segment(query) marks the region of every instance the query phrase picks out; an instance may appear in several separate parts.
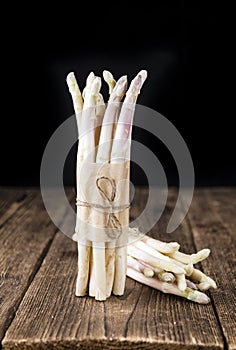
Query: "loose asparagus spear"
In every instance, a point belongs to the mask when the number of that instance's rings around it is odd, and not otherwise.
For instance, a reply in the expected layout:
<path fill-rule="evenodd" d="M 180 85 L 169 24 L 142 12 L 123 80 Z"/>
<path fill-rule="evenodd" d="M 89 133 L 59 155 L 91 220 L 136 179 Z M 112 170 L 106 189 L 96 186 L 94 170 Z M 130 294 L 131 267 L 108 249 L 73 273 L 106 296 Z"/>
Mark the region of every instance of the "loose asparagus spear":
<path fill-rule="evenodd" d="M 159 280 L 156 278 L 150 278 L 145 276 L 141 273 L 129 267 L 127 269 L 127 276 L 128 276 L 139 282 L 156 289 L 162 291 L 163 293 L 167 293 L 172 294 L 186 298 L 189 300 L 202 304 L 206 304 L 210 302 L 210 301 L 209 297 L 205 294 L 187 287 L 184 291 L 181 291 L 176 284 L 163 282 Z"/>
<path fill-rule="evenodd" d="M 201 283 L 197 284 L 198 289 L 199 289 L 202 291 L 208 290 L 211 287 L 215 289 L 217 288 L 217 286 L 214 280 L 205 274 L 201 271 L 195 268 L 194 268 L 192 273 L 191 276 L 192 279 Z"/>
<path fill-rule="evenodd" d="M 168 243 L 159 241 L 160 240 L 153 239 L 145 235 L 145 236 L 142 237 L 142 241 L 143 241 L 148 245 L 152 247 L 158 251 L 165 254 L 172 254 L 178 250 L 180 246 L 177 242 L 172 242 Z"/>
<path fill-rule="evenodd" d="M 183 263 L 187 264 L 191 263 L 195 264 L 205 259 L 209 256 L 210 252 L 210 249 L 203 249 L 198 252 L 194 254 L 188 255 L 190 254 L 185 254 L 181 252 L 177 251 L 173 253 L 167 254 L 170 256 L 176 260 L 177 260 Z"/>
<path fill-rule="evenodd" d="M 151 265 L 166 271 L 172 272 L 175 274 L 184 274 L 184 269 L 178 266 L 172 262 L 169 262 L 155 257 L 132 245 L 129 245 L 127 249 L 128 249 L 128 255 L 129 255 L 139 260 L 146 262 Z"/>
<path fill-rule="evenodd" d="M 169 272 L 163 271 L 162 271 L 158 273 L 157 276 L 160 281 L 171 283 L 174 283 L 176 279 L 174 275 L 172 275 L 174 274 Z"/>
<path fill-rule="evenodd" d="M 153 270 L 154 273 L 161 281 L 166 282 L 173 283 L 175 280 L 176 279 L 173 273 L 167 272 L 160 268 L 152 266 L 153 265 L 149 264 L 145 261 L 136 260 L 144 266 L 152 270 Z M 132 266 L 127 265 L 127 266 L 132 267 Z M 129 259 L 129 254 L 128 257 Z"/>
<path fill-rule="evenodd" d="M 144 276 L 148 277 L 152 277 L 154 276 L 154 272 L 152 268 L 147 267 L 139 261 L 135 259 L 130 256 L 127 256 L 127 266 L 132 268 L 137 271 L 138 271 L 144 274 Z"/>
<path fill-rule="evenodd" d="M 129 243 L 134 242 L 138 240 L 142 240 L 144 242 L 148 245 L 160 252 L 168 255 L 170 252 L 170 254 L 176 252 L 180 247 L 180 245 L 176 242 L 169 242 L 169 243 L 154 239 L 140 232 L 138 228 L 131 228 L 130 226 L 129 231 Z"/>

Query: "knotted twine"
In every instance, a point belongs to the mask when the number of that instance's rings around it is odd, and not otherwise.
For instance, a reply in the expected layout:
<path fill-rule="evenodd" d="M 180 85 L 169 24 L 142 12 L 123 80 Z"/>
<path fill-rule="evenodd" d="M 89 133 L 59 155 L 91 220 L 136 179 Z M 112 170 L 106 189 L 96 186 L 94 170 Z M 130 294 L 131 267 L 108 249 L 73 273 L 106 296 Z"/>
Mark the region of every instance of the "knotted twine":
<path fill-rule="evenodd" d="M 131 204 L 126 204 L 118 206 L 114 206 L 114 202 L 116 195 L 116 184 L 115 180 L 106 176 L 101 176 L 96 179 L 96 187 L 99 192 L 100 196 L 104 197 L 108 204 L 107 206 L 102 205 L 85 201 L 81 201 L 80 199 L 77 199 L 76 204 L 78 206 L 88 207 L 101 209 L 105 212 L 108 211 L 108 215 L 106 224 L 106 228 L 112 228 L 113 230 L 111 233 L 110 229 L 107 234 L 109 238 L 115 239 L 119 238 L 122 232 L 122 226 L 119 220 L 115 214 L 116 211 L 124 210 L 129 208 Z M 106 190 L 106 184 L 104 187 L 104 180 L 111 185 L 111 192 L 110 197 Z"/>

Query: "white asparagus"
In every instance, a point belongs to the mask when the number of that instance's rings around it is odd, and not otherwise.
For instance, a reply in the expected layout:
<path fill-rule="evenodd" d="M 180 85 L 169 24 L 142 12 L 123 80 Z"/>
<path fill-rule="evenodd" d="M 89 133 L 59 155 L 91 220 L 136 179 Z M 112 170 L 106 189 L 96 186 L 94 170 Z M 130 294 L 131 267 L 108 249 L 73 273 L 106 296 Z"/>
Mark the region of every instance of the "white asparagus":
<path fill-rule="evenodd" d="M 90 278 L 89 287 L 89 295 L 93 296 L 98 300 L 105 300 L 112 292 L 117 295 L 123 295 L 126 275 L 140 282 L 167 293 L 179 295 L 193 301 L 204 304 L 209 302 L 209 298 L 198 290 L 205 291 L 211 287 L 216 288 L 216 282 L 192 265 L 207 258 L 210 253 L 210 249 L 203 249 L 194 254 L 185 254 L 179 251 L 180 245 L 176 242 L 165 243 L 142 234 L 138 229 L 128 229 L 131 233 L 128 247 L 119 245 L 119 239 L 108 243 L 100 242 L 93 243 L 90 249 L 91 242 L 78 240 L 78 236 L 74 235 L 73 238 L 78 241 L 78 273 L 76 285 L 76 295 L 85 295 L 88 289 L 88 278 Z M 127 88 L 127 76 L 121 77 L 116 83 L 112 74 L 108 71 L 103 71 L 103 76 L 109 87 L 110 98 L 106 109 L 103 98 L 100 93 L 101 79 L 91 72 L 87 78 L 85 87 L 82 96 L 73 72 L 69 73 L 66 80 L 71 94 L 79 131 L 81 137 L 78 151 L 77 164 L 85 160 L 98 163 L 109 162 L 113 163 L 122 162 L 129 159 L 132 127 L 135 105 L 142 86 L 147 76 L 147 72 L 143 70 L 133 79 L 127 92 L 121 110 L 120 103 Z M 93 222 L 93 216 L 97 214 L 88 207 L 79 206 L 79 216 L 81 220 Z M 76 233 L 78 233 L 78 225 L 76 221 Z M 128 226 L 128 216 L 122 224 L 127 221 Z M 79 177 L 77 173 L 77 180 L 79 183 Z M 123 140 L 120 144 L 117 140 Z M 77 195 L 79 199 L 79 190 Z M 186 279 L 187 275 L 190 279 Z"/>
<path fill-rule="evenodd" d="M 170 254 L 175 252 L 179 250 L 180 246 L 177 242 L 170 242 L 168 243 L 157 240 L 144 235 L 141 239 L 148 245 L 162 253 L 166 254 Z"/>
<path fill-rule="evenodd" d="M 146 78 L 145 73 L 143 70 L 142 73 L 137 75 L 132 81 L 128 90 L 123 104 L 122 105 L 118 121 L 115 132 L 113 144 L 112 143 L 111 158 L 112 162 L 122 162 L 130 160 L 130 150 L 131 136 L 133 121 L 134 111 L 137 97 L 144 82 Z M 113 289 L 114 294 L 118 295 L 122 295 L 124 291 L 125 283 L 125 279 L 127 264 L 127 246 L 118 246 L 116 249 L 115 272 L 114 282 Z M 129 221 L 129 216 L 127 212 L 126 222 L 128 227 Z M 122 138 L 122 148 L 120 142 L 116 142 Z M 117 239 L 118 245 L 120 244 L 120 239 Z M 128 192 L 125 194 L 128 198 L 129 196 Z"/>
<path fill-rule="evenodd" d="M 128 267 L 127 270 L 127 276 L 139 282 L 156 289 L 161 291 L 164 293 L 172 294 L 186 298 L 189 300 L 202 304 L 207 304 L 211 301 L 207 295 L 196 290 L 193 290 L 187 287 L 184 291 L 181 291 L 176 284 L 172 283 L 163 282 L 154 277 L 150 278 L 146 277 L 141 273 L 133 269 Z"/>
<path fill-rule="evenodd" d="M 96 98 L 101 86 L 101 79 L 97 77 L 93 79 L 90 90 L 89 88 L 84 96 L 84 103 L 81 123 L 82 135 L 82 144 L 84 147 L 79 147 L 78 152 L 83 154 L 83 161 L 94 161 L 95 153 L 95 134 L 94 130 L 96 126 L 96 118 L 95 112 Z M 78 273 L 76 287 L 76 296 L 83 296 L 87 291 L 89 274 L 90 260 L 90 242 L 85 240 L 84 242 L 78 241 Z M 82 221 L 86 222 L 88 218 L 90 210 L 88 207 L 79 206 L 79 216 Z M 79 184 L 78 182 L 77 188 L 79 188 Z M 94 253 L 94 259 L 96 254 Z"/>
<path fill-rule="evenodd" d="M 84 296 L 87 291 L 88 273 L 88 269 L 90 249 L 85 242 L 82 244 L 78 242 L 78 273 L 76 285 L 76 296 Z M 83 101 L 80 90 L 73 72 L 68 74 L 68 75 L 66 80 L 71 94 L 74 108 L 76 115 L 78 129 L 80 134 L 81 130 L 81 118 L 82 120 L 81 112 L 83 108 Z M 77 164 L 83 160 L 83 154 L 81 150 L 83 149 L 82 144 L 82 137 L 80 140 L 80 147 L 78 153 L 77 160 Z M 78 207 L 77 209 L 77 217 L 75 230 L 77 235 L 78 231 Z M 83 267 L 87 265 L 87 269 Z M 77 180 L 78 178 L 78 172 L 77 174 Z M 77 187 L 77 193 L 78 191 L 78 185 Z M 78 198 L 78 192 L 77 195 Z"/>
<path fill-rule="evenodd" d="M 162 281 L 172 283 L 176 280 L 174 279 L 176 279 L 174 274 L 170 272 L 167 272 L 160 268 L 156 267 L 153 266 L 147 263 L 148 262 L 141 261 L 142 265 L 153 270 L 155 275 Z"/>
<path fill-rule="evenodd" d="M 210 288 L 211 287 L 215 289 L 217 288 L 216 282 L 211 278 L 205 274 L 201 271 L 195 268 L 194 267 L 191 277 L 194 281 L 200 282 L 197 286 L 199 289 L 204 291 Z"/>
<path fill-rule="evenodd" d="M 188 287 L 192 289 L 197 290 L 198 289 L 195 283 L 188 279 L 186 279 L 187 288 Z"/>
<path fill-rule="evenodd" d="M 135 227 L 130 227 L 129 230 L 129 241 L 130 243 L 134 242 L 138 240 L 142 240 L 144 242 L 149 246 L 150 246 L 160 252 L 160 253 L 167 254 L 167 255 L 175 252 L 179 250 L 180 246 L 177 242 L 169 242 L 169 243 L 161 241 L 157 239 L 154 239 L 146 235 L 139 231 L 139 229 Z"/>
<path fill-rule="evenodd" d="M 112 92 L 116 84 L 116 82 L 111 72 L 110 72 L 106 70 L 104 70 L 103 73 L 103 77 L 106 83 L 108 84 L 109 88 L 109 94 L 111 95 Z"/>
<path fill-rule="evenodd" d="M 191 276 L 191 275 L 193 271 L 194 267 L 192 263 L 186 264 L 182 263 L 179 261 L 169 257 L 172 262 L 181 267 L 184 269 L 186 277 L 187 276 Z"/>
<path fill-rule="evenodd" d="M 130 147 L 129 142 L 124 141 L 131 141 L 131 136 L 133 120 L 135 105 L 142 86 L 146 78 L 145 74 L 141 70 L 142 74 L 138 73 L 138 75 L 132 80 L 129 88 L 126 94 L 125 99 L 122 105 L 115 133 L 114 140 L 123 140 L 124 146 L 125 147 L 121 147 L 122 143 L 120 142 L 113 142 L 112 150 L 111 159 L 117 159 L 117 161 L 131 158 L 130 157 Z"/>
<path fill-rule="evenodd" d="M 163 271 L 161 273 L 160 271 L 157 275 L 158 279 L 164 282 L 173 283 L 175 282 L 176 278 L 173 274 L 174 273 Z"/>
<path fill-rule="evenodd" d="M 153 248 L 142 241 L 141 240 L 133 243 L 132 245 L 149 254 L 159 259 L 164 260 L 168 262 L 169 262 L 173 261 L 171 262 L 175 263 L 174 259 L 171 260 L 169 257 L 161 253 L 154 249 Z"/>
<path fill-rule="evenodd" d="M 76 115 L 80 115 L 81 111 L 82 113 L 83 105 L 83 101 L 79 87 L 74 74 L 73 72 L 70 72 L 67 76 L 66 80 L 67 82 L 68 87 L 72 97 L 73 104 L 74 110 Z"/>
<path fill-rule="evenodd" d="M 172 262 L 168 262 L 164 260 L 155 257 L 147 253 L 132 245 L 128 245 L 128 255 L 129 255 L 139 260 L 146 262 L 151 265 L 155 267 L 157 267 L 163 270 L 177 274 L 184 274 L 184 269 L 176 265 Z"/>
<path fill-rule="evenodd" d="M 187 254 L 177 251 L 173 253 L 167 254 L 170 256 L 176 260 L 177 260 L 183 263 L 187 264 L 191 263 L 195 264 L 205 259 L 209 256 L 210 252 L 210 249 L 203 249 L 194 254 Z"/>
<path fill-rule="evenodd" d="M 127 267 L 130 267 L 144 274 L 144 276 L 148 277 L 152 277 L 154 276 L 154 272 L 152 268 L 147 267 L 139 261 L 128 255 L 127 258 Z"/>
<path fill-rule="evenodd" d="M 164 260 L 169 263 L 173 262 L 172 263 L 181 267 L 184 269 L 185 273 L 179 274 L 176 275 L 177 282 L 178 286 L 182 291 L 185 290 L 186 286 L 185 277 L 186 269 L 188 273 L 189 272 L 187 268 L 188 266 L 189 265 L 184 265 L 175 261 L 174 259 L 170 259 L 169 257 L 164 255 L 151 247 L 145 243 L 141 241 L 137 241 L 133 243 L 134 246 L 147 253 L 159 259 Z M 171 274 L 166 272 L 167 271 L 162 271 L 157 274 L 158 278 L 162 281 L 171 282 L 173 282 L 175 278 L 172 277 L 175 277 Z"/>
<path fill-rule="evenodd" d="M 180 290 L 181 291 L 185 291 L 187 287 L 187 284 L 185 278 L 185 274 L 176 274 L 176 277 L 177 285 Z"/>
<path fill-rule="evenodd" d="M 99 145 L 97 151 L 96 159 L 96 163 L 106 163 L 110 161 L 110 156 L 112 145 L 113 134 L 114 126 L 118 118 L 119 110 L 119 103 L 124 95 L 126 91 L 127 87 L 127 77 L 125 76 L 119 79 L 116 85 L 111 94 L 104 116 L 100 134 Z M 115 252 L 115 242 L 111 242 L 106 244 L 101 242 L 100 245 L 100 251 L 99 253 L 102 259 L 105 253 L 106 269 L 106 282 L 103 286 L 106 287 L 106 297 L 110 296 L 113 286 L 115 271 L 115 261 L 116 257 Z M 105 294 L 100 294 L 100 298 L 105 298 Z M 104 226 L 105 224 L 106 218 L 104 218 Z M 94 259 L 94 264 L 96 263 Z"/>
<path fill-rule="evenodd" d="M 83 104 L 83 100 L 81 94 L 81 92 L 74 74 L 75 73 L 71 72 L 67 75 L 66 80 L 67 84 L 71 95 L 74 109 L 76 116 L 77 126 L 79 134 L 81 133 L 81 123 Z M 83 156 L 82 152 L 78 152 L 77 157 L 77 164 L 83 161 Z M 78 232 L 78 215 L 76 215 L 76 223 L 75 232 Z M 81 137 L 79 141 L 80 143 L 80 149 L 82 149 L 82 139 Z M 78 179 L 78 172 L 76 176 Z M 77 235 L 77 233 L 74 234 Z M 78 212 L 78 207 L 77 210 Z"/>
<path fill-rule="evenodd" d="M 86 84 L 85 89 L 84 87 L 82 94 L 82 96 L 85 100 L 86 94 L 89 95 L 90 93 L 92 84 L 95 78 L 95 74 L 92 72 L 90 72 L 86 80 Z"/>
<path fill-rule="evenodd" d="M 105 242 L 92 242 L 92 258 L 90 261 L 90 273 L 89 294 L 95 297 L 96 300 L 106 300 L 106 273 L 105 250 Z M 95 77 L 92 81 L 91 85 L 85 91 L 85 104 L 88 108 L 92 107 L 96 110 L 97 103 L 101 101 L 101 97 L 99 93 L 101 86 L 101 78 Z M 95 135 L 95 128 L 93 131 L 94 136 L 93 141 L 93 156 L 89 159 L 95 163 L 96 157 L 96 153 L 95 148 L 96 144 Z M 96 222 L 96 211 L 92 211 L 91 218 L 91 222 Z M 96 120 L 96 118 L 93 118 L 93 124 Z M 90 136 L 90 143 L 91 141 L 91 134 Z"/>
<path fill-rule="evenodd" d="M 112 144 L 114 133 L 114 126 L 118 119 L 120 108 L 120 103 L 126 91 L 127 87 L 127 76 L 122 76 L 117 82 L 115 87 L 109 99 L 106 110 L 104 116 L 100 135 L 99 146 L 97 152 L 97 157 L 96 162 L 101 163 L 106 163 L 111 161 L 111 154 Z"/>

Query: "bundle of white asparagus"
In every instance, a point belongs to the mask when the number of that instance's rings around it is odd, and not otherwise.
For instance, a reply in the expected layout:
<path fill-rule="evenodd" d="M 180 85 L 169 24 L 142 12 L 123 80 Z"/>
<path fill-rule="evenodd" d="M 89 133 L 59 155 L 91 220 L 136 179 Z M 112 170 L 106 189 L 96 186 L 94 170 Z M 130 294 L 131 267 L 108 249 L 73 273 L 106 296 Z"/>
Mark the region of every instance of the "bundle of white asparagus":
<path fill-rule="evenodd" d="M 108 83 L 110 96 L 106 108 L 100 91 L 101 85 L 101 79 L 92 73 L 88 76 L 85 89 L 81 93 L 73 73 L 67 75 L 67 83 L 72 96 L 80 136 L 79 141 L 77 161 L 77 219 L 75 233 L 78 244 L 78 272 L 76 288 L 76 296 L 82 296 L 88 294 L 98 300 L 105 300 L 112 292 L 116 295 L 123 295 L 125 286 L 127 258 L 127 245 L 129 221 L 129 166 L 132 123 L 136 101 L 147 75 L 147 71 L 141 70 L 128 87 L 127 76 L 123 76 L 116 82 L 110 72 L 104 71 L 104 80 Z M 122 106 L 120 103 L 125 96 Z"/>
<path fill-rule="evenodd" d="M 107 71 L 103 71 L 103 77 L 109 87 L 109 99 L 106 107 L 100 89 L 102 80 L 91 72 L 88 76 L 82 95 L 73 72 L 67 75 L 67 83 L 72 97 L 79 133 L 79 143 L 77 157 L 77 220 L 73 239 L 78 242 L 78 271 L 76 287 L 76 296 L 83 296 L 88 294 L 98 300 L 106 300 L 112 293 L 116 295 L 124 295 L 126 275 L 140 282 L 164 292 L 178 295 L 199 303 L 209 303 L 209 298 L 202 292 L 211 287 L 216 288 L 216 284 L 212 279 L 193 267 L 194 264 L 206 258 L 210 253 L 209 249 L 204 249 L 196 254 L 188 255 L 179 252 L 179 244 L 175 242 L 167 243 L 152 239 L 142 234 L 136 229 L 129 228 L 129 169 L 131 134 L 136 101 L 147 75 L 146 71 L 142 69 L 131 82 L 128 89 L 127 76 L 123 76 L 116 82 L 111 73 Z"/>

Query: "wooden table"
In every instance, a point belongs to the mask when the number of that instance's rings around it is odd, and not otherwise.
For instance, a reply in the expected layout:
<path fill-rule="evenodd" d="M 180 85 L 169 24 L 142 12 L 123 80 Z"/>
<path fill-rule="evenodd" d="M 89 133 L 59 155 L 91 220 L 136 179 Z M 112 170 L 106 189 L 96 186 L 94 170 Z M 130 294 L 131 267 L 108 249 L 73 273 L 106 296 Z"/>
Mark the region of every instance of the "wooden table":
<path fill-rule="evenodd" d="M 176 189 L 170 189 L 165 212 L 150 234 L 166 241 L 176 240 L 181 243 L 181 251 L 191 253 L 206 247 L 211 248 L 211 255 L 199 267 L 217 281 L 218 289 L 206 293 L 211 297 L 211 303 L 207 305 L 199 305 L 182 298 L 164 294 L 127 278 L 125 295 L 121 297 L 112 296 L 105 302 L 97 302 L 88 297 L 78 298 L 74 294 L 77 269 L 77 257 L 76 244 L 57 230 L 46 213 L 38 189 L 2 189 L 0 191 L 0 340 L 3 349 L 171 349 L 236 349 L 235 309 L 236 301 L 235 293 L 236 281 L 235 275 L 236 211 L 236 188 L 225 188 L 199 189 L 195 191 L 194 199 L 188 216 L 174 234 L 165 234 L 165 229 L 176 200 Z M 139 188 L 136 192 L 135 201 L 131 210 L 131 216 L 135 217 L 144 198 L 147 194 L 147 189 Z M 74 200 L 73 192 L 69 190 L 70 199 Z"/>

